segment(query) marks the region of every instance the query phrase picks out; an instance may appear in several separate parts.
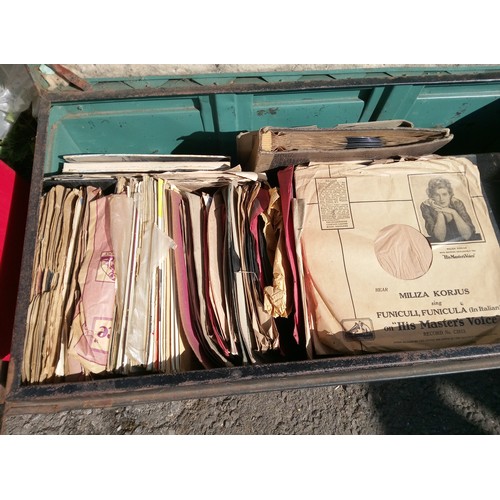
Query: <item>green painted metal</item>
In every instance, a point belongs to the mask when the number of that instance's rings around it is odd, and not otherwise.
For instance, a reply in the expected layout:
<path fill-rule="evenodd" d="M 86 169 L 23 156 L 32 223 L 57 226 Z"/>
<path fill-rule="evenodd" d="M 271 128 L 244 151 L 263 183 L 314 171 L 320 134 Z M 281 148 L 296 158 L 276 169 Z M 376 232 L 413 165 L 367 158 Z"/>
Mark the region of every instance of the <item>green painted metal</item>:
<path fill-rule="evenodd" d="M 236 136 L 239 132 L 267 126 L 295 127 L 304 126 L 333 127 L 342 123 L 396 119 L 410 120 L 416 127 L 450 127 L 456 137 L 446 151 L 458 154 L 500 151 L 493 129 L 498 131 L 500 104 L 500 66 L 474 67 L 453 68 L 386 68 L 370 71 L 366 70 L 325 73 L 202 75 L 185 78 L 155 77 L 131 80 L 102 80 L 91 82 L 96 90 L 90 99 L 85 91 L 66 99 L 63 91 L 51 103 L 47 132 L 45 174 L 53 174 L 59 170 L 63 155 L 82 153 L 159 153 L 224 154 L 236 159 Z M 474 79 L 480 73 L 483 79 Z"/>
<path fill-rule="evenodd" d="M 229 74 L 222 73 L 179 76 L 180 75 L 165 75 L 123 79 L 124 78 L 94 78 L 87 80 L 97 89 L 103 86 L 110 90 L 114 84 L 118 90 L 124 84 L 137 88 L 165 86 L 176 87 L 182 86 L 195 82 L 201 86 L 220 85 L 226 85 L 232 83 L 252 83 L 294 81 L 326 81 L 330 80 L 345 81 L 350 79 L 367 78 L 375 78 L 386 79 L 390 77 L 423 76 L 460 75 L 474 73 L 496 71 L 500 69 L 500 65 L 453 65 L 432 67 L 426 66 L 415 66 L 397 67 L 340 69 L 333 71 L 324 71 L 320 70 L 285 73 L 276 71 L 256 73 L 245 72 Z"/>

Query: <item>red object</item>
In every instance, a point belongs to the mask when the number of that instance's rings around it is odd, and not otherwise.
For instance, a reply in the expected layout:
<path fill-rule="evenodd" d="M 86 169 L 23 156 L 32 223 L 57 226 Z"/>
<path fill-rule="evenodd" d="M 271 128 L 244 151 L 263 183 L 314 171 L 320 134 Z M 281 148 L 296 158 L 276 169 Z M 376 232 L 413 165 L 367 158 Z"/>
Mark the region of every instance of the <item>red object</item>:
<path fill-rule="evenodd" d="M 29 183 L 0 159 L 0 360 L 8 361 L 10 357 L 10 351 L 16 304 L 24 236 L 29 195 Z"/>

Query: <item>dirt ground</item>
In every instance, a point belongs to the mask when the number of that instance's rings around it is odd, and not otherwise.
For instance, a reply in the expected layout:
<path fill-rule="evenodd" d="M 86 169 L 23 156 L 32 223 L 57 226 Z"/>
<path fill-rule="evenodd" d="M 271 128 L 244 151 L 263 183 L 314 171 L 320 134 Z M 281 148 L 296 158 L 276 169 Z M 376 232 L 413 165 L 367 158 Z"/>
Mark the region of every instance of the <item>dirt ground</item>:
<path fill-rule="evenodd" d="M 488 371 L 393 381 L 268 392 L 229 397 L 198 399 L 110 408 L 63 411 L 55 414 L 5 415 L 2 433 L 10 435 L 130 435 L 332 435 L 488 435 L 500 434 L 500 369 Z"/>

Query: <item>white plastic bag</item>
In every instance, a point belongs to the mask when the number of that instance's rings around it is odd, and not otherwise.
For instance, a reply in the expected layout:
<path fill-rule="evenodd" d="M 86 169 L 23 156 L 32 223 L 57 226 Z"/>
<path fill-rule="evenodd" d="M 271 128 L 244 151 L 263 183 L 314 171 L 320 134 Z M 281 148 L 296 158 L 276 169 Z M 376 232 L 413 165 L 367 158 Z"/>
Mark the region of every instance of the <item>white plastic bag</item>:
<path fill-rule="evenodd" d="M 35 95 L 35 88 L 28 71 L 25 65 L 0 65 L 0 141 L 4 139 L 11 127 L 16 121 L 20 114 L 27 109 L 28 109 Z"/>

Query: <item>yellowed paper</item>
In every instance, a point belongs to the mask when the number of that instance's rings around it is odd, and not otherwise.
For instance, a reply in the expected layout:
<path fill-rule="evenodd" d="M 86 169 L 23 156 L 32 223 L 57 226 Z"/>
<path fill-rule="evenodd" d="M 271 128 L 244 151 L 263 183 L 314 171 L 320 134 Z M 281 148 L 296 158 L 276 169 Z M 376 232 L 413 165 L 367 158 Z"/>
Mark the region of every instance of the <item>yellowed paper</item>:
<path fill-rule="evenodd" d="M 223 263 L 225 258 L 226 251 L 224 247 L 225 229 L 224 214 L 224 201 L 221 191 L 217 191 L 213 196 L 207 214 L 207 265 L 208 295 L 207 300 L 210 301 L 213 312 L 215 325 L 228 351 L 235 356 L 238 352 L 234 333 L 229 327 L 229 320 L 226 306 L 226 295 Z"/>
<path fill-rule="evenodd" d="M 113 318 L 115 303 L 115 286 L 116 276 L 114 262 L 114 255 L 110 236 L 109 197 L 101 197 L 89 202 L 89 237 L 82 266 L 78 275 L 78 281 L 81 292 L 81 296 L 76 308 L 76 313 L 72 323 L 68 351 L 69 355 L 75 359 L 91 373 L 99 373 L 106 370 L 109 349 L 113 333 Z"/>
<path fill-rule="evenodd" d="M 279 193 L 276 188 L 271 188 L 270 193 L 271 197 L 268 208 L 262 215 L 265 221 L 264 230 L 267 245 L 269 261 L 273 264 L 273 285 L 265 287 L 264 306 L 265 311 L 275 317 L 288 317 L 291 311 L 293 302 L 293 288 L 291 285 L 291 272 L 289 268 L 289 264 L 286 258 L 285 242 L 283 224 Z"/>
<path fill-rule="evenodd" d="M 261 298 L 267 295 L 262 294 L 261 285 L 258 274 L 250 269 L 251 262 L 256 260 L 255 255 L 248 255 L 248 251 L 253 245 L 249 222 L 252 206 L 262 187 L 260 183 L 254 183 L 253 185 L 243 186 L 242 215 L 242 226 L 240 230 L 240 245 L 242 256 L 242 275 L 245 288 L 245 293 L 248 313 L 256 343 L 256 350 L 261 353 L 265 353 L 270 350 L 278 349 L 279 345 L 279 338 L 277 328 L 272 313 L 264 307 L 264 302 Z"/>
<path fill-rule="evenodd" d="M 307 320 L 316 353 L 320 355 L 434 348 L 479 343 L 488 343 L 500 340 L 498 320 L 500 308 L 500 248 L 481 189 L 478 168 L 467 159 L 433 156 L 413 160 L 388 162 L 319 164 L 297 168 L 295 175 L 297 197 L 304 210 L 300 237 L 301 273 Z M 448 240 L 434 229 L 438 220 L 447 226 Z M 398 228 L 379 249 L 375 243 L 381 242 L 391 226 Z M 409 249 L 410 239 L 403 235 L 408 229 L 419 234 Z M 441 186 L 439 192 L 445 199 L 439 207 L 435 185 Z M 431 215 L 429 199 L 436 204 Z"/>

